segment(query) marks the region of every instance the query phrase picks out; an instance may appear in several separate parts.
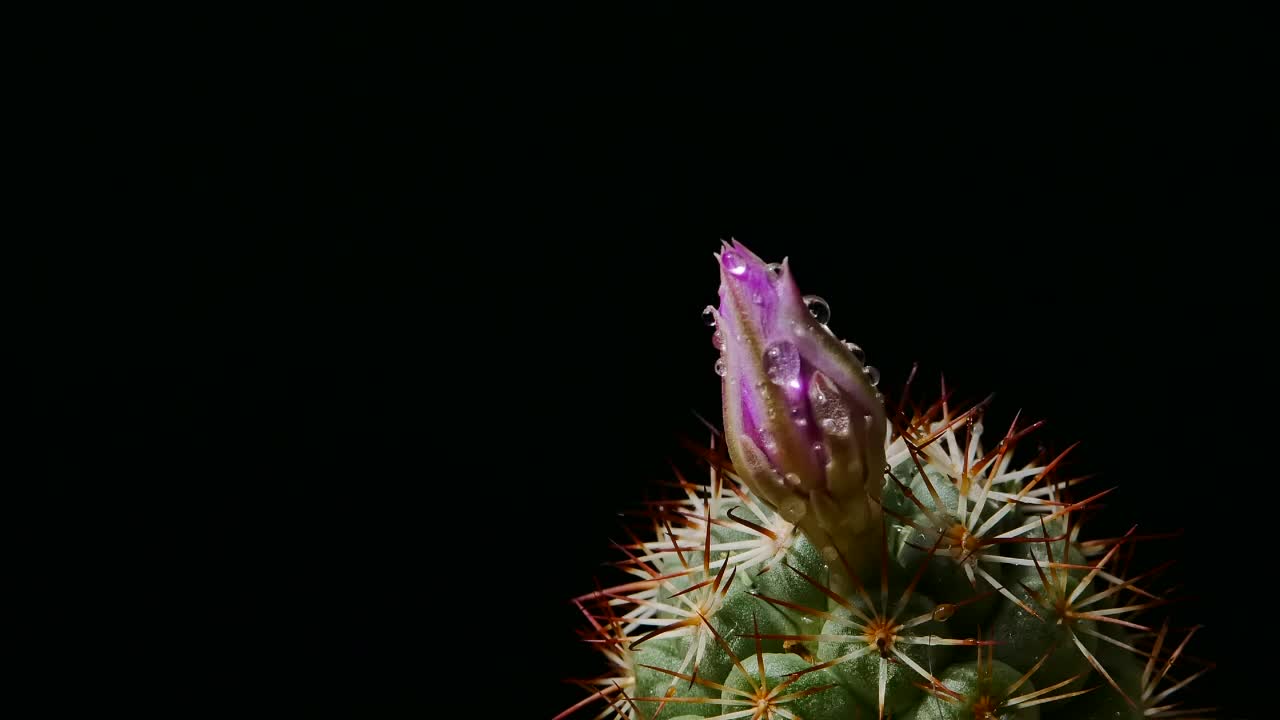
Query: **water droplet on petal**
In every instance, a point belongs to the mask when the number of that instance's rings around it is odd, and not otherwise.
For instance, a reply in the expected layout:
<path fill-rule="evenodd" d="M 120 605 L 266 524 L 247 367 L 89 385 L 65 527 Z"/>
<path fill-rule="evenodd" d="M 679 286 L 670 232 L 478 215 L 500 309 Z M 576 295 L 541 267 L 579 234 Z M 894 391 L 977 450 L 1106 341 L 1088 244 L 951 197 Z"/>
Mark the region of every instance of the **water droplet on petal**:
<path fill-rule="evenodd" d="M 865 363 L 866 355 L 862 348 L 853 342 L 845 342 L 846 347 L 851 351 L 860 363 Z"/>
<path fill-rule="evenodd" d="M 830 308 L 827 302 L 821 297 L 814 295 L 807 295 L 802 298 L 812 316 L 821 324 L 825 325 L 829 322 L 831 314 Z"/>
<path fill-rule="evenodd" d="M 717 359 L 713 368 L 716 374 L 722 377 L 726 375 L 727 370 L 726 365 L 722 357 L 721 359 Z"/>
<path fill-rule="evenodd" d="M 842 396 L 838 387 L 828 378 L 820 372 L 814 372 L 810 390 L 810 397 L 814 414 L 825 433 L 839 437 L 846 437 L 850 431 L 851 414 L 849 405 Z"/>
<path fill-rule="evenodd" d="M 779 385 L 786 385 L 794 381 L 798 384 L 798 377 L 800 370 L 800 359 L 798 351 L 795 345 L 788 341 L 779 341 L 768 346 L 764 352 L 763 363 L 766 374 L 770 381 Z"/>
<path fill-rule="evenodd" d="M 719 350 L 724 350 L 724 345 L 723 336 L 720 330 L 717 329 L 712 336 L 712 345 Z"/>
<path fill-rule="evenodd" d="M 880 379 L 880 374 L 877 368 L 867 365 L 864 369 L 870 383 L 873 387 L 877 386 Z"/>
<path fill-rule="evenodd" d="M 795 523 L 804 517 L 807 512 L 807 505 L 802 498 L 795 496 L 790 496 L 782 501 L 779 505 L 779 513 L 787 522 Z"/>
<path fill-rule="evenodd" d="M 776 453 L 778 446 L 777 442 L 773 435 L 766 430 L 761 429 L 760 433 L 761 439 L 761 444 L 763 448 L 767 453 L 772 454 Z"/>
<path fill-rule="evenodd" d="M 727 249 L 722 252 L 722 260 L 731 274 L 739 276 L 743 275 L 746 271 L 746 263 L 740 258 L 736 252 Z"/>
<path fill-rule="evenodd" d="M 716 327 L 716 321 L 715 316 L 716 310 L 712 305 L 707 305 L 701 313 L 703 323 L 709 327 Z"/>
<path fill-rule="evenodd" d="M 769 263 L 766 267 L 772 277 L 776 278 L 780 276 L 782 266 L 781 263 Z"/>

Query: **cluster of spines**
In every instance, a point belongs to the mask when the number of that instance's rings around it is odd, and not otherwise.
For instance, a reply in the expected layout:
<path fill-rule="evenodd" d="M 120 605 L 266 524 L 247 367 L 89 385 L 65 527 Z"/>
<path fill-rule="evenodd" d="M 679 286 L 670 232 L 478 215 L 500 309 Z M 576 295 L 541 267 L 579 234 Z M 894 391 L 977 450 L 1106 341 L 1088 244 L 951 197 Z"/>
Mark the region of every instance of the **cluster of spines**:
<path fill-rule="evenodd" d="M 845 693 L 838 671 L 864 657 L 877 658 L 876 697 L 850 699 L 850 707 L 884 718 L 902 709 L 886 705 L 886 687 L 907 680 L 935 702 L 968 704 L 978 718 L 1111 690 L 1144 717 L 1202 717 L 1211 710 L 1186 710 L 1170 698 L 1209 668 L 1179 679 L 1171 672 L 1194 628 L 1170 652 L 1167 622 L 1157 630 L 1140 616 L 1168 601 L 1140 584 L 1158 575 L 1168 564 L 1125 579 L 1137 542 L 1162 536 L 1139 536 L 1134 528 L 1118 539 L 1080 540 L 1081 521 L 1111 489 L 1071 501 L 1071 490 L 1088 477 L 1058 479 L 1069 449 L 1041 465 L 1043 457 L 1013 469 L 1013 447 L 1041 424 L 1018 428 L 1017 418 L 991 452 L 982 452 L 982 416 L 990 398 L 954 415 L 944 383 L 941 399 L 926 408 L 909 406 L 905 391 L 886 439 L 886 486 L 880 508 L 886 521 L 907 534 L 892 552 L 915 553 L 915 572 L 906 584 L 890 582 L 888 535 L 881 550 L 879 604 L 833 548 L 821 560 L 844 569 L 845 585 L 837 588 L 839 572 L 821 579 L 793 565 L 787 558 L 800 535 L 793 525 L 755 499 L 736 477 L 716 438 L 699 451 L 711 470 L 708 485 L 689 482 L 676 470 L 676 498 L 648 503 L 644 513 L 651 541 L 630 532 L 617 566 L 634 579 L 575 598 L 589 627 L 584 634 L 607 657 L 611 672 L 584 685 L 589 695 L 556 719 L 595 707 L 597 718 L 647 719 L 695 710 L 700 717 L 790 718 L 821 693 Z M 1027 618 L 1060 627 L 1052 645 L 1024 663 L 1031 668 L 982 699 L 964 698 L 904 648 L 923 641 L 931 648 L 966 644 L 977 648 L 976 678 L 992 681 L 999 640 L 967 638 L 912 633 L 918 626 L 936 626 L 970 604 L 988 600 L 996 593 Z M 825 660 L 815 658 L 814 648 L 845 642 L 827 632 L 760 632 L 759 608 L 750 609 L 750 626 L 726 637 L 717 617 L 740 573 L 758 579 L 769 573 L 787 573 L 810 590 L 807 603 L 753 589 L 743 594 L 760 604 L 800 617 L 842 626 L 869 642 Z M 922 576 L 951 562 L 953 572 L 970 583 L 970 596 L 920 612 L 906 612 Z M 1088 664 L 1040 688 L 1015 695 L 1068 642 Z M 642 662 L 637 655 L 646 644 L 675 638 L 680 651 L 663 666 Z M 727 662 L 745 686 L 735 688 L 699 674 L 709 654 L 716 654 L 722 672 Z M 771 662 L 794 665 L 779 682 L 768 682 L 765 643 L 772 643 Z M 1143 668 L 1137 677 L 1115 677 L 1105 658 Z M 642 689 L 639 674 L 660 675 L 666 682 Z M 1022 573 L 1022 577 L 1003 578 L 1001 565 Z"/>

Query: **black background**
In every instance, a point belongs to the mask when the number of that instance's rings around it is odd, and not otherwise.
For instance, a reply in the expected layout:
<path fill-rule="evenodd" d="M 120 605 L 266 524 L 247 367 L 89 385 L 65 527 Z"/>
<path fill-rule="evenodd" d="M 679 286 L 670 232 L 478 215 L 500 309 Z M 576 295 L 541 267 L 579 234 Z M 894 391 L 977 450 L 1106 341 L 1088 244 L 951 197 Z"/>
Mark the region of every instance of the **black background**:
<path fill-rule="evenodd" d="M 129 243 L 55 261 L 44 278 L 72 322 L 59 331 L 98 353 L 61 358 L 72 383 L 47 400 L 58 422 L 115 422 L 96 398 L 154 394 L 150 430 L 110 446 L 110 456 L 164 483 L 132 506 L 168 529 L 138 543 L 182 589 L 162 592 L 164 653 L 149 659 L 176 708 L 359 712 L 365 717 L 442 716 L 454 704 L 477 716 L 548 718 L 580 696 L 561 680 L 597 670 L 566 599 L 592 588 L 621 520 L 682 455 L 677 437 L 704 434 L 693 413 L 720 420 L 715 354 L 698 312 L 715 299 L 717 243 L 732 235 L 771 261 L 788 255 L 801 286 L 829 300 L 834 330 L 862 345 L 892 391 L 916 361 L 930 384 L 941 374 L 966 399 L 997 392 L 995 415 L 1047 419 L 1041 438 L 1055 448 L 1080 440 L 1077 468 L 1101 473 L 1094 487 L 1118 486 L 1097 530 L 1186 530 L 1144 552 L 1177 554 L 1188 601 L 1174 612 L 1180 623 L 1206 622 L 1198 653 L 1221 663 L 1197 688 L 1228 717 L 1246 717 L 1263 675 L 1240 650 L 1264 609 L 1253 563 L 1267 552 L 1265 371 L 1264 201 L 1259 46 L 1248 38 L 1252 18 L 1161 9 L 1153 14 L 1024 9 L 985 18 L 960 10 L 833 17 L 665 9 L 614 12 L 554 10 L 462 18 L 320 13 L 148 19 L 137 42 L 69 66 L 97 120 L 83 132 L 105 142 L 76 182 L 110 189 L 147 154 L 144 222 L 164 243 L 134 253 Z M 64 291 L 99 278 L 99 254 L 133 271 L 94 302 L 70 301 Z M 169 535 L 195 538 L 194 550 L 170 551 Z M 83 458 L 53 452 L 55 472 Z M 115 596 L 130 596 L 131 581 L 113 577 Z"/>

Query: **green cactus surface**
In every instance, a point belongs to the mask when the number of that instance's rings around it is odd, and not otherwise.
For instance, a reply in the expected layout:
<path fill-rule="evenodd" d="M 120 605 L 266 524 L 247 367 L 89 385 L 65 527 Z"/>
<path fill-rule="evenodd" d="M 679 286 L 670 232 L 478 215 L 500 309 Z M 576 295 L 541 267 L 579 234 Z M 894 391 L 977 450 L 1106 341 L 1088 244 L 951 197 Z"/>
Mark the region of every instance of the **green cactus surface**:
<path fill-rule="evenodd" d="M 868 513 L 842 543 L 839 520 L 815 500 L 784 508 L 792 500 L 765 499 L 745 477 L 728 427 L 698 451 L 701 482 L 678 474 L 669 498 L 649 504 L 642 527 L 620 546 L 619 576 L 574 599 L 587 621 L 584 633 L 605 656 L 608 671 L 587 682 L 583 700 L 557 717 L 683 720 L 687 718 L 849 720 L 854 718 L 1064 720 L 1213 717 L 1213 711 L 1180 704 L 1178 691 L 1212 667 L 1185 650 L 1196 628 L 1177 628 L 1164 614 L 1169 603 L 1158 573 L 1128 571 L 1136 547 L 1151 544 L 1134 530 L 1113 538 L 1090 538 L 1084 522 L 1107 492 L 1069 473 L 1070 451 L 1034 456 L 1018 445 L 1040 425 L 1014 423 L 991 439 L 983 425 L 989 402 L 954 406 L 944 386 L 938 401 L 913 403 L 910 379 L 896 400 L 884 400 L 883 469 L 866 493 Z M 828 512 L 821 523 L 805 523 L 806 512 Z"/>

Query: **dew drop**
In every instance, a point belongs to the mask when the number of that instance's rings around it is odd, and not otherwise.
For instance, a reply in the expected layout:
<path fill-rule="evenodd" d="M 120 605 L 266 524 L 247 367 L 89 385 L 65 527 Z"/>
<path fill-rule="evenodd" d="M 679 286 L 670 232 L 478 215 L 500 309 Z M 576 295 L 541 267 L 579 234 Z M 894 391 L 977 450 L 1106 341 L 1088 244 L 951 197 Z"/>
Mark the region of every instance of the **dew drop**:
<path fill-rule="evenodd" d="M 784 476 L 786 483 L 790 485 L 795 487 L 799 487 L 801 483 L 801 478 L 797 473 L 791 472 L 793 473 L 786 473 Z"/>
<path fill-rule="evenodd" d="M 937 606 L 932 613 L 933 620 L 940 621 L 944 621 L 950 618 L 955 613 L 957 608 L 954 604 L 945 603 Z"/>
<path fill-rule="evenodd" d="M 865 351 L 858 345 L 852 342 L 845 342 L 845 346 L 851 351 L 860 363 L 865 363 L 866 356 L 865 355 Z"/>
<path fill-rule="evenodd" d="M 800 369 L 800 360 L 798 350 L 794 344 L 784 340 L 772 344 L 767 347 L 764 354 L 763 361 L 766 374 L 770 381 L 779 385 L 786 385 L 794 380 L 798 380 Z"/>
<path fill-rule="evenodd" d="M 721 358 L 716 360 L 713 368 L 715 372 L 718 376 L 724 377 L 726 375 L 727 369 L 723 358 Z"/>
<path fill-rule="evenodd" d="M 746 263 L 732 250 L 725 249 L 722 254 L 722 259 L 729 272 L 737 276 L 743 275 L 746 271 Z"/>
<path fill-rule="evenodd" d="M 761 429 L 760 434 L 762 447 L 767 453 L 772 454 L 776 453 L 778 449 L 778 445 L 776 440 L 772 434 L 766 430 Z"/>
<path fill-rule="evenodd" d="M 837 386 L 828 378 L 820 372 L 815 371 L 809 392 L 813 413 L 824 433 L 838 437 L 847 437 L 851 427 L 851 409 L 842 396 Z"/>
<path fill-rule="evenodd" d="M 831 314 L 830 308 L 827 302 L 821 297 L 814 295 L 807 295 L 802 298 L 812 316 L 821 324 L 825 325 L 829 322 Z"/>
<path fill-rule="evenodd" d="M 875 388 L 880 380 L 880 374 L 877 368 L 867 365 L 864 370 L 868 378 L 869 383 Z"/>
<path fill-rule="evenodd" d="M 716 310 L 712 305 L 707 305 L 704 309 L 701 314 L 702 319 L 705 325 L 709 327 L 715 327 L 716 323 L 715 314 Z"/>
<path fill-rule="evenodd" d="M 807 512 L 807 505 L 802 498 L 796 496 L 792 496 L 783 500 L 779 505 L 779 512 L 785 520 L 792 523 L 796 523 L 804 517 Z"/>
<path fill-rule="evenodd" d="M 724 345 L 723 336 L 720 330 L 717 329 L 712 336 L 712 345 L 719 350 L 724 350 Z"/>
<path fill-rule="evenodd" d="M 781 263 L 769 263 L 766 267 L 772 277 L 776 278 L 780 276 L 782 267 Z"/>

